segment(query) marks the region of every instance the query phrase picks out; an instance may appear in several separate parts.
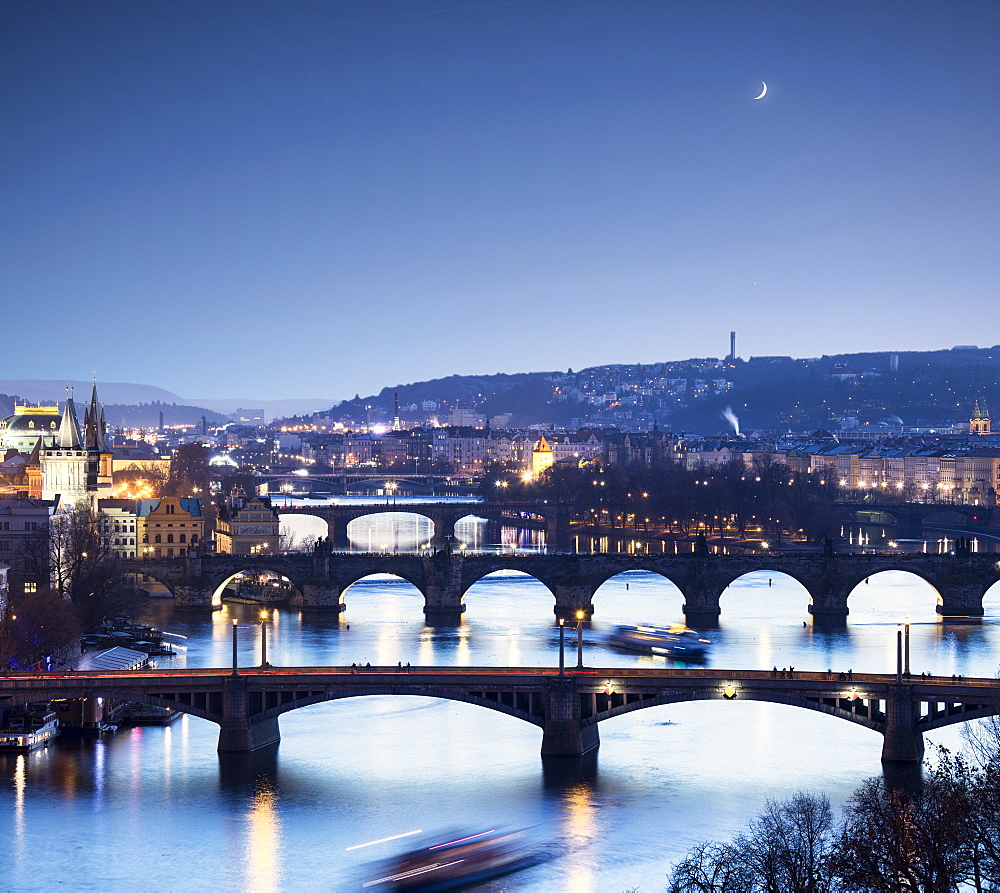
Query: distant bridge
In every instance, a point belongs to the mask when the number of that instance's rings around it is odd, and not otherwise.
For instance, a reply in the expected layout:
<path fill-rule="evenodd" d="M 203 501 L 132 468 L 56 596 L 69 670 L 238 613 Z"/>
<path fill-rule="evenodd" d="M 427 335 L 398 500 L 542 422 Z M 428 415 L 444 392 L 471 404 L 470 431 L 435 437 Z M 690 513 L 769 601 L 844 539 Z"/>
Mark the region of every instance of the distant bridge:
<path fill-rule="evenodd" d="M 947 528 L 980 529 L 984 532 L 1000 530 L 1000 509 L 985 506 L 933 503 L 901 503 L 854 502 L 838 504 L 845 522 L 894 526 L 897 538 L 921 539 L 925 533 L 925 526 Z"/>
<path fill-rule="evenodd" d="M 460 616 L 465 610 L 465 594 L 476 582 L 496 571 L 520 571 L 540 581 L 553 595 L 555 616 L 570 619 L 581 609 L 589 619 L 593 612 L 593 598 L 600 586 L 623 571 L 642 570 L 658 574 L 675 584 L 684 598 L 684 611 L 692 625 L 713 624 L 721 612 L 721 598 L 728 587 L 742 576 L 757 571 L 784 573 L 801 583 L 809 593 L 808 611 L 816 618 L 844 623 L 848 614 L 848 599 L 853 590 L 873 574 L 891 570 L 911 572 L 936 589 L 939 615 L 981 618 L 985 592 L 1000 580 L 1000 556 L 959 550 L 956 554 L 839 555 L 831 552 L 711 556 L 704 550 L 684 555 L 602 554 L 468 554 L 458 551 L 389 554 L 339 553 L 322 546 L 312 552 L 253 557 L 223 555 L 169 559 L 136 560 L 131 567 L 163 583 L 183 607 L 211 607 L 215 592 L 238 573 L 272 573 L 287 578 L 293 587 L 292 605 L 343 611 L 344 592 L 352 584 L 372 574 L 393 574 L 413 584 L 425 597 L 424 611 L 432 622 Z"/>
<path fill-rule="evenodd" d="M 56 699 L 99 697 L 172 708 L 220 725 L 219 752 L 247 752 L 279 742 L 278 716 L 293 710 L 340 699 L 377 695 L 429 697 L 468 703 L 511 716 L 542 728 L 541 756 L 578 756 L 599 746 L 598 724 L 632 711 L 669 704 L 703 700 L 728 701 L 735 699 L 772 702 L 812 710 L 865 726 L 883 735 L 882 761 L 918 763 L 923 756 L 923 732 L 953 724 L 1000 714 L 1000 685 L 996 679 L 911 678 L 897 675 L 794 672 L 790 674 L 756 670 L 607 668 L 574 669 L 563 675 L 550 668 L 448 667 L 321 667 L 287 668 L 267 667 L 226 671 L 219 669 L 102 673 L 90 672 L 0 677 L 0 704 L 6 707 Z"/>
<path fill-rule="evenodd" d="M 374 514 L 399 513 L 415 514 L 430 520 L 435 527 L 429 545 L 436 550 L 456 540 L 455 527 L 460 520 L 470 517 L 483 518 L 497 527 L 504 526 L 546 530 L 546 543 L 559 544 L 567 548 L 570 538 L 569 513 L 565 506 L 529 502 L 504 504 L 471 502 L 408 503 L 404 501 L 387 501 L 383 504 L 337 504 L 276 506 L 280 514 L 304 514 L 321 518 L 327 523 L 329 545 L 335 549 L 346 549 L 350 547 L 348 528 L 351 521 Z M 499 541 L 499 532 L 495 531 L 492 541 Z"/>

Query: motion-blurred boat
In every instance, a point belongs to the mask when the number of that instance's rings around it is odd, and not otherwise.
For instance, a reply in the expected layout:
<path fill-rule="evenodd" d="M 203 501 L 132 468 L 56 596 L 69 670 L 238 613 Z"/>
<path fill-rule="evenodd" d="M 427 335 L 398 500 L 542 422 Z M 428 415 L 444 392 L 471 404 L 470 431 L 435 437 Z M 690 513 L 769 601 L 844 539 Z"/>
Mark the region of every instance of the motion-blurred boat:
<path fill-rule="evenodd" d="M 648 625 L 620 625 L 609 637 L 609 643 L 622 648 L 643 653 L 692 660 L 701 660 L 705 658 L 711 646 L 711 641 L 683 624 L 674 624 L 667 628 Z"/>
<path fill-rule="evenodd" d="M 457 890 L 525 868 L 539 860 L 539 852 L 536 843 L 526 830 L 504 831 L 492 830 L 463 836 L 409 851 L 380 864 L 380 877 L 364 883 L 364 888 L 380 891 L 408 891 L 412 893 L 433 893 L 437 891 Z"/>

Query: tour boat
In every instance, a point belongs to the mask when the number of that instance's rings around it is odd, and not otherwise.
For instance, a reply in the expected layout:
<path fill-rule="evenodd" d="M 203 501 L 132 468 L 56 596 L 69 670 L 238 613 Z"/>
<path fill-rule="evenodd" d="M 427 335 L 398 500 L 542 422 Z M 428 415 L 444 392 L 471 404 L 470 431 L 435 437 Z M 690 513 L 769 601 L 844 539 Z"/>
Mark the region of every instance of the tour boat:
<path fill-rule="evenodd" d="M 711 641 L 700 636 L 698 632 L 681 624 L 675 624 L 667 628 L 645 625 L 632 626 L 626 625 L 618 626 L 609 638 L 610 644 L 642 653 L 692 660 L 704 659 L 711 645 Z"/>
<path fill-rule="evenodd" d="M 27 752 L 47 745 L 59 735 L 59 725 L 56 713 L 52 712 L 47 705 L 28 711 L 16 711 L 10 715 L 6 724 L 0 730 L 0 751 Z"/>
<path fill-rule="evenodd" d="M 364 883 L 364 888 L 386 891 L 407 891 L 411 893 L 432 893 L 462 888 L 517 871 L 537 862 L 540 853 L 525 831 L 521 830 L 507 832 L 492 830 L 473 834 L 464 834 L 452 840 L 409 851 L 381 865 L 384 876 Z"/>

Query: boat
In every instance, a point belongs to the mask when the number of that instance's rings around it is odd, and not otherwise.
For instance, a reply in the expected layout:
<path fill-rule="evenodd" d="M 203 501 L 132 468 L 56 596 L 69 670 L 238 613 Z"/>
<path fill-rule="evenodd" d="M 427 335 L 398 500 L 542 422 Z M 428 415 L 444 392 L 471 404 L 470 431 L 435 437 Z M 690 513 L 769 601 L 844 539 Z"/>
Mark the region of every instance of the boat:
<path fill-rule="evenodd" d="M 462 834 L 455 838 L 406 852 L 381 864 L 379 870 L 382 876 L 364 883 L 363 888 L 381 891 L 407 891 L 411 893 L 435 893 L 441 891 L 460 889 L 511 873 L 536 863 L 540 857 L 538 847 L 525 830 L 504 831 L 490 830 L 472 834 Z"/>
<path fill-rule="evenodd" d="M 705 658 L 711 646 L 711 641 L 683 624 L 675 624 L 665 628 L 649 625 L 619 625 L 609 637 L 609 643 L 619 647 L 648 654 L 693 660 L 701 660 Z"/>
<path fill-rule="evenodd" d="M 0 751 L 28 752 L 46 746 L 59 735 L 59 725 L 56 713 L 49 709 L 49 704 L 29 710 L 19 710 L 12 713 L 4 726 L 0 730 Z"/>

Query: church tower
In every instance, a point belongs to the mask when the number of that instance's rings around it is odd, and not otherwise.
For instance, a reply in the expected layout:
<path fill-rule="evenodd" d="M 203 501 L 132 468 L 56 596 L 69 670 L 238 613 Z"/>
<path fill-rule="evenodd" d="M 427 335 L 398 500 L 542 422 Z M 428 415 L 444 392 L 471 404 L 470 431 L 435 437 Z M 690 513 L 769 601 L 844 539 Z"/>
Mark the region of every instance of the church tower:
<path fill-rule="evenodd" d="M 112 465 L 113 455 L 106 442 L 106 423 L 103 407 L 98 406 L 97 388 L 95 381 L 90 404 L 85 413 L 83 441 L 88 455 L 87 476 L 87 490 L 95 500 L 112 496 Z"/>
<path fill-rule="evenodd" d="M 555 463 L 554 452 L 543 434 L 535 445 L 532 452 L 532 473 L 536 477 Z"/>
<path fill-rule="evenodd" d="M 982 403 L 977 399 L 975 403 L 972 417 L 970 421 L 970 434 L 977 435 L 989 435 L 991 432 L 991 424 L 989 415 L 985 400 Z"/>
<path fill-rule="evenodd" d="M 88 500 L 87 480 L 88 464 L 88 454 L 81 436 L 72 393 L 68 392 L 54 445 L 42 448 L 39 455 L 42 481 L 42 498 L 46 500 L 60 499 L 60 508 L 74 507 Z"/>

